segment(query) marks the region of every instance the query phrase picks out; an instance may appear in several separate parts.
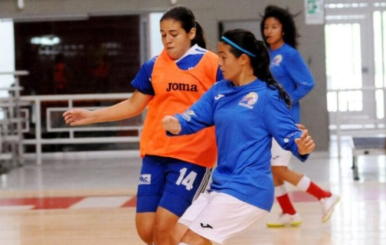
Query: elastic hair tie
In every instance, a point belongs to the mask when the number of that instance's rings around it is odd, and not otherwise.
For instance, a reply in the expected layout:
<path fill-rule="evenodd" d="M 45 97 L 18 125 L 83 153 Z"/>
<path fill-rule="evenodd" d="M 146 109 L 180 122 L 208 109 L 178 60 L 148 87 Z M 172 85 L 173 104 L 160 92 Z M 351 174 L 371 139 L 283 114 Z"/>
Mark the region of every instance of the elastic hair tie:
<path fill-rule="evenodd" d="M 256 57 L 256 55 L 246 50 L 230 40 L 224 36 L 222 36 L 221 39 L 225 41 L 232 46 L 242 52 L 247 54 L 248 55 L 252 57 Z"/>

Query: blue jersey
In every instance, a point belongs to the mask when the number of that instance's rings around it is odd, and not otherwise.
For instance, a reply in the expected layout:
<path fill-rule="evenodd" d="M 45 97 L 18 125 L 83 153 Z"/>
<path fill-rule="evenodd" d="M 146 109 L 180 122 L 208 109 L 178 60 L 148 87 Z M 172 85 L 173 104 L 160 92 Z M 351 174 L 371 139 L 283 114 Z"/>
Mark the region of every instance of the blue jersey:
<path fill-rule="evenodd" d="M 133 81 L 131 83 L 134 88 L 144 94 L 151 95 L 156 95 L 152 86 L 151 79 L 155 61 L 158 56 L 156 56 L 143 64 Z M 207 50 L 199 47 L 198 45 L 194 45 L 189 49 L 183 57 L 176 61 L 177 66 L 182 70 L 187 70 L 192 68 L 196 66 L 199 62 Z M 223 80 L 222 74 L 220 70 L 218 70 L 217 75 L 217 81 Z"/>
<path fill-rule="evenodd" d="M 218 162 L 213 174 L 212 190 L 229 194 L 247 203 L 269 211 L 273 205 L 274 195 L 274 187 L 271 172 L 271 150 L 272 136 L 276 139 L 283 149 L 289 150 L 303 162 L 309 155 L 299 156 L 294 139 L 300 137 L 301 133 L 297 127 L 283 100 L 279 98 L 278 90 L 267 88 L 267 84 L 257 79 L 252 83 L 242 86 L 235 87 L 231 82 L 223 80 L 217 83 L 206 93 L 188 110 L 182 114 L 176 115 L 181 124 L 182 130 L 180 135 L 195 133 L 203 128 L 215 125 L 218 150 Z"/>
<path fill-rule="evenodd" d="M 286 91 L 291 96 L 292 102 L 292 107 L 290 111 L 296 122 L 300 122 L 300 113 L 299 100 L 312 90 L 314 86 L 314 81 L 313 77 L 308 68 L 304 62 L 298 51 L 287 44 L 283 44 L 283 46 L 275 50 L 270 50 L 270 55 L 271 61 L 270 68 L 271 72 L 278 83 L 280 83 Z"/>

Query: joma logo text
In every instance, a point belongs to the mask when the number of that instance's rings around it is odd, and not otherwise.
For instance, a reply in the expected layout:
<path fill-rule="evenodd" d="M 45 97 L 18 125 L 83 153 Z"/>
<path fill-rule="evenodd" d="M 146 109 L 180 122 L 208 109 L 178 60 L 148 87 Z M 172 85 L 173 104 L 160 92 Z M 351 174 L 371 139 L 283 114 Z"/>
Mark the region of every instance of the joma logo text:
<path fill-rule="evenodd" d="M 191 91 L 194 92 L 198 92 L 197 85 L 192 84 L 176 83 L 168 83 L 168 89 L 167 87 L 166 91 L 169 92 L 172 90 Z"/>

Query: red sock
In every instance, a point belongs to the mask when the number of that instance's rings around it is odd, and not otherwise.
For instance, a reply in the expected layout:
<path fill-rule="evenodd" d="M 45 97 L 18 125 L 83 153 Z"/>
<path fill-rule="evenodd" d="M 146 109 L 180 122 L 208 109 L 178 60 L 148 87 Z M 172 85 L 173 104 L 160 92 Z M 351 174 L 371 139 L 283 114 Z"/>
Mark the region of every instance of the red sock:
<path fill-rule="evenodd" d="M 319 200 L 321 200 L 323 198 L 329 197 L 333 194 L 330 193 L 332 192 L 326 191 L 322 189 L 317 185 L 313 182 L 311 181 L 310 185 L 306 192 L 314 196 Z"/>
<path fill-rule="evenodd" d="M 283 212 L 291 215 L 296 214 L 296 210 L 295 210 L 289 197 L 288 193 L 285 194 L 276 198 Z"/>

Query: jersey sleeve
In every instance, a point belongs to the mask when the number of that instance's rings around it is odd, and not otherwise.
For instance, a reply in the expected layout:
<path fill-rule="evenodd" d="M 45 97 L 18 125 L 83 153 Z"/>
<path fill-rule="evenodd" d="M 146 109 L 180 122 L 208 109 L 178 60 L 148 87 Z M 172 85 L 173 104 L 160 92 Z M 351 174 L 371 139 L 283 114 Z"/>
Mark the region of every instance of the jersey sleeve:
<path fill-rule="evenodd" d="M 149 95 L 156 95 L 152 86 L 151 79 L 152 74 L 156 58 L 155 56 L 154 58 L 144 63 L 141 67 L 139 71 L 134 79 L 131 83 L 132 86 L 137 90 L 144 94 Z"/>
<path fill-rule="evenodd" d="M 299 155 L 297 146 L 295 142 L 295 139 L 300 137 L 302 133 L 297 127 L 295 122 L 293 118 L 290 114 L 289 110 L 283 100 L 279 99 L 278 95 L 270 99 L 266 104 L 264 111 L 264 121 L 266 126 L 271 134 L 276 140 L 282 148 L 286 150 L 291 151 L 293 155 L 297 157 L 299 160 L 304 161 L 308 158 L 309 154 L 305 155 Z"/>
<path fill-rule="evenodd" d="M 296 53 L 291 54 L 291 58 L 288 60 L 291 62 L 286 63 L 286 69 L 290 75 L 297 85 L 297 88 L 290 94 L 293 103 L 297 103 L 297 102 L 311 91 L 314 86 L 314 79 L 310 71 L 300 55 L 299 52 L 294 52 Z"/>
<path fill-rule="evenodd" d="M 212 89 L 208 90 L 196 103 L 192 105 L 192 107 L 183 113 L 175 115 L 179 121 L 181 125 L 181 131 L 179 135 L 193 134 L 204 128 L 209 127 L 214 125 L 213 114 L 214 114 L 213 103 Z"/>

